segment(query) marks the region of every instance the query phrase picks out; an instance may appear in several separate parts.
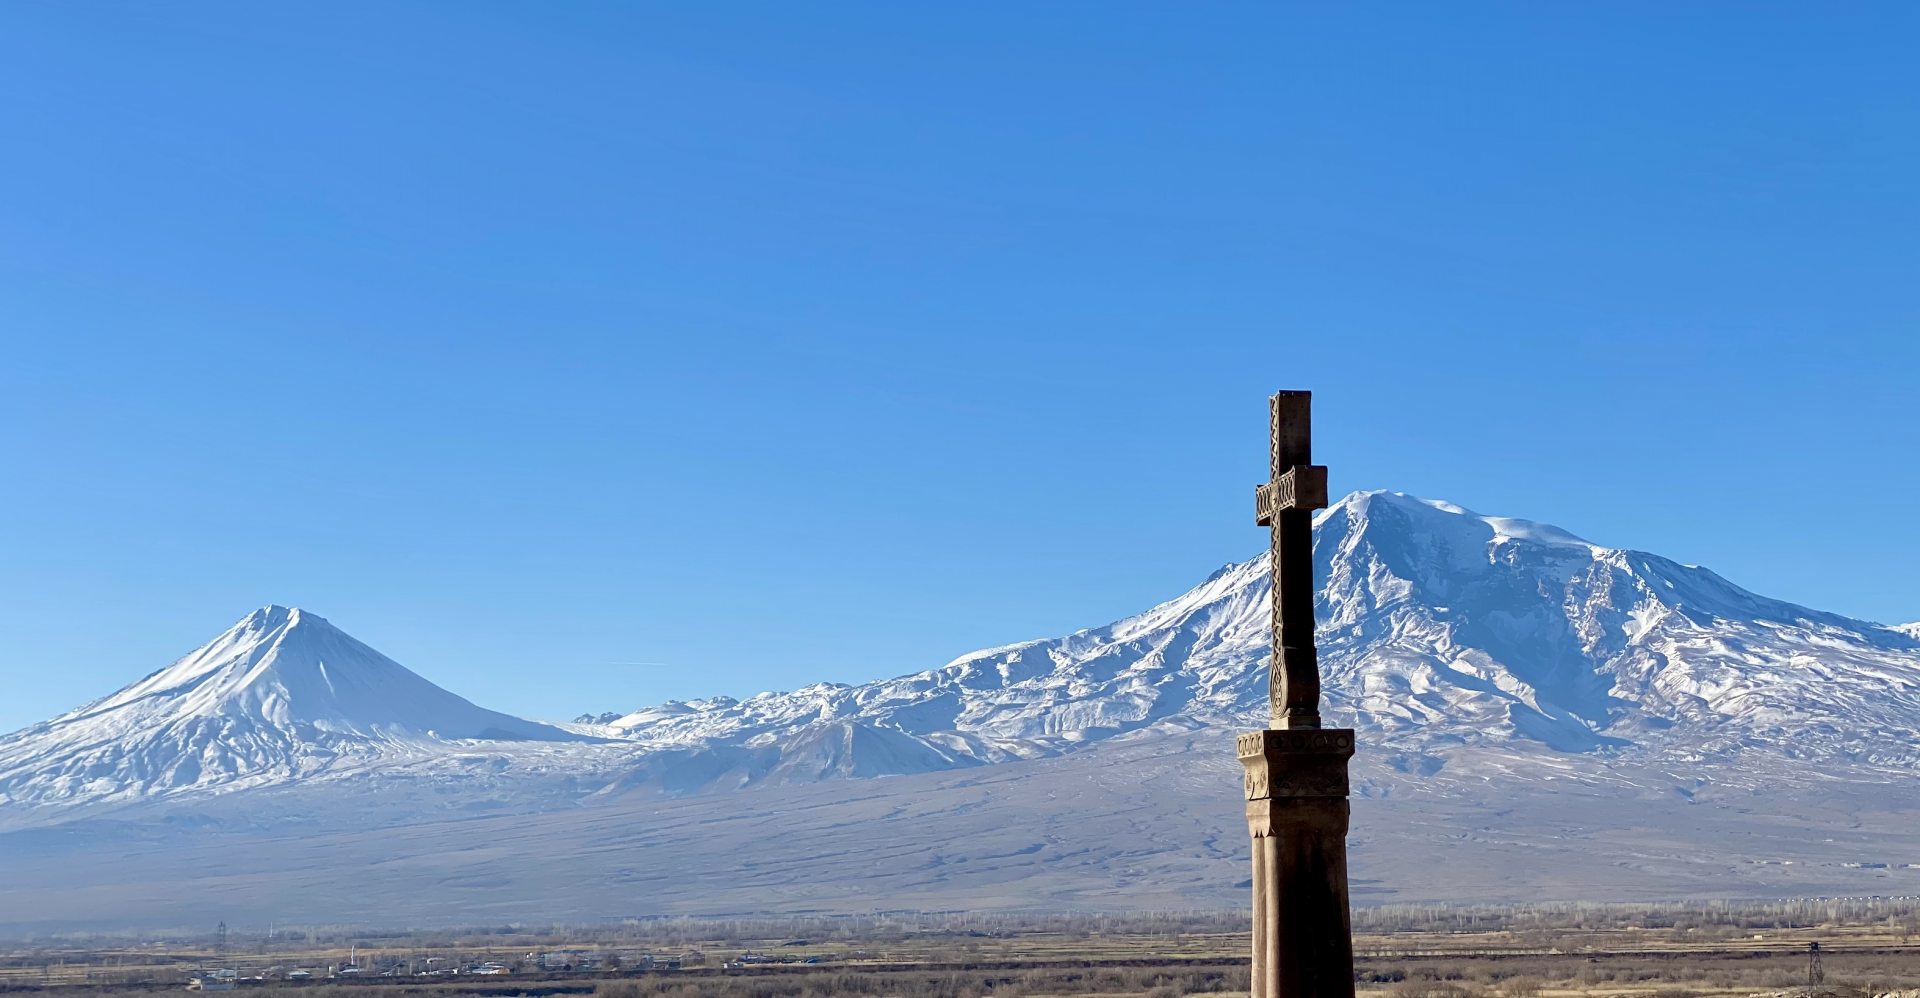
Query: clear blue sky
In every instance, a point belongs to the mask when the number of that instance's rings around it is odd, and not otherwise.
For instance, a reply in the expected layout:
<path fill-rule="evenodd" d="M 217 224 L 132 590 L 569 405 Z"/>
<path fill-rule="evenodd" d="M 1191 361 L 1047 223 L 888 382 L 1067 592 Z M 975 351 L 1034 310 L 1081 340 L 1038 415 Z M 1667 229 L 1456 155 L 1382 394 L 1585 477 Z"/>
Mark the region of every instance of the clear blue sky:
<path fill-rule="evenodd" d="M 1264 397 L 1280 387 L 1316 390 L 1317 453 L 1337 490 L 1388 488 L 1557 524 L 1596 541 L 1704 564 L 1762 593 L 1883 621 L 1917 619 L 1920 314 L 1920 9 L 1909 3 L 898 4 L 44 3 L 0 10 L 0 728 L 38 721 L 158 668 L 268 601 L 310 608 L 429 678 L 487 706 L 546 717 L 917 671 L 980 647 L 1094 626 L 1142 609 L 1261 549 L 1250 493 L 1265 472 Z"/>

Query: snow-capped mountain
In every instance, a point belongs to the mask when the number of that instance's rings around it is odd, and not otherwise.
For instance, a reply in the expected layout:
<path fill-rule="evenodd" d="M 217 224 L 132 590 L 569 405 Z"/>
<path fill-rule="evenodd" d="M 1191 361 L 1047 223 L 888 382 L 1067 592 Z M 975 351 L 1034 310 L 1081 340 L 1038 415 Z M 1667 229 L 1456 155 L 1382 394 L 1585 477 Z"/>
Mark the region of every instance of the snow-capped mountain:
<path fill-rule="evenodd" d="M 818 683 L 792 692 L 661 704 L 611 719 L 550 726 L 484 710 L 425 681 L 310 614 L 274 607 L 257 612 L 198 652 L 106 699 L 0 740 L 0 801 L 34 805 L 198 792 L 320 779 L 389 777 L 499 788 L 561 776 L 539 808 L 634 794 L 678 794 L 947 770 L 1058 756 L 1117 737 L 1264 725 L 1269 585 L 1265 556 L 1223 568 L 1181 597 L 1102 628 L 974 652 L 937 669 L 857 686 Z M 1920 639 L 1915 633 L 1761 598 L 1707 571 L 1645 553 L 1600 547 L 1546 524 L 1482 515 L 1445 503 L 1376 491 L 1349 495 L 1315 520 L 1318 633 L 1329 722 L 1359 728 L 1370 753 L 1406 775 L 1427 777 L 1480 747 L 1535 745 L 1556 753 L 1721 764 L 1756 755 L 1910 772 L 1920 760 Z M 480 769 L 465 738 L 490 740 Z"/>
<path fill-rule="evenodd" d="M 1562 752 L 1675 753 L 1690 757 L 1755 751 L 1908 768 L 1920 761 L 1920 643 L 1909 628 L 1891 628 L 1756 596 L 1709 572 L 1645 553 L 1604 548 L 1545 524 L 1476 514 L 1454 505 L 1374 491 L 1349 495 L 1315 521 L 1318 635 L 1329 721 L 1367 731 L 1366 743 L 1398 753 L 1396 763 L 1430 773 L 1461 747 L 1528 739 Z M 660 752 L 639 772 L 675 790 L 760 780 L 747 748 L 767 753 L 823 726 L 897 733 L 871 770 L 903 772 L 1057 755 L 1093 741 L 1145 728 L 1250 727 L 1265 723 L 1269 580 L 1263 556 L 1221 570 L 1178 599 L 1105 627 L 972 653 L 939 669 L 859 686 L 824 684 L 738 701 L 722 698 L 646 708 L 595 728 Z M 899 736 L 909 736 L 932 751 L 901 751 Z"/>
<path fill-rule="evenodd" d="M 584 741 L 588 736 L 481 708 L 432 684 L 311 613 L 272 605 L 252 613 L 203 647 L 111 695 L 0 739 L 0 803 L 82 802 L 202 789 L 268 785 L 350 768 L 435 754 L 457 739 Z"/>

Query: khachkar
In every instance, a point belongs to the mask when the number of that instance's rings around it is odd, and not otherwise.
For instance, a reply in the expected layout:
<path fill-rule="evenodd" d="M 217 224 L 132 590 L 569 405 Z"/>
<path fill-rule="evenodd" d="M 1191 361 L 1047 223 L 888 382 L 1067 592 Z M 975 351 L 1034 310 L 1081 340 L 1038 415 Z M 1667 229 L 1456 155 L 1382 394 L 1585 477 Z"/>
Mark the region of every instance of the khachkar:
<path fill-rule="evenodd" d="M 1269 675 L 1270 729 L 1240 735 L 1237 750 L 1245 771 L 1246 811 L 1252 838 L 1252 966 L 1250 998 L 1352 998 L 1354 992 L 1345 843 L 1349 821 L 1348 762 L 1354 750 L 1354 731 L 1320 727 L 1317 653 L 1314 642 L 1313 511 L 1327 506 L 1326 468 L 1310 464 L 1310 392 L 1280 392 L 1271 398 L 1271 482 L 1257 487 L 1257 523 L 1271 528 L 1272 646 Z"/>

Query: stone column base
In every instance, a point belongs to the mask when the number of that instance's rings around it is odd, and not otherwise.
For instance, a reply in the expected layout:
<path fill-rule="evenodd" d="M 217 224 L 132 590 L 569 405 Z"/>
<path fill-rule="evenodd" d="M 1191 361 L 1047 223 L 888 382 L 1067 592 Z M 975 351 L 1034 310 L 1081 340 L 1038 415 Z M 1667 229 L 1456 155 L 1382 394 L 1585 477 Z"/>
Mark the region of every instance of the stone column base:
<path fill-rule="evenodd" d="M 1345 839 L 1349 823 L 1348 764 L 1355 748 L 1354 732 L 1346 729 L 1288 729 L 1251 732 L 1238 737 L 1238 756 L 1245 769 L 1246 811 L 1251 836 L 1253 913 L 1251 998 L 1353 998 L 1354 992 Z"/>

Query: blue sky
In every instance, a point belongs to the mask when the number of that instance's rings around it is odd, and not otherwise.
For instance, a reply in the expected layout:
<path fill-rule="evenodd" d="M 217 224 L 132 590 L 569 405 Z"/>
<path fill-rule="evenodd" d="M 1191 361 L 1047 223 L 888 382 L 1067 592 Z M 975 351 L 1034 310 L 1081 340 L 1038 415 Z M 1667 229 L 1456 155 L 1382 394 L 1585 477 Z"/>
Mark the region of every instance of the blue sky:
<path fill-rule="evenodd" d="M 0 728 L 42 719 L 162 666 L 268 601 L 307 607 L 444 686 L 491 707 L 548 717 L 919 671 L 976 648 L 1095 626 L 1178 594 L 1221 564 L 1259 552 L 1250 491 L 1264 475 L 1264 396 L 1281 387 L 1316 391 L 1316 452 L 1337 491 L 1383 487 L 1554 523 L 1594 540 L 1700 563 L 1765 594 L 1879 620 L 1918 619 L 1916 262 L 1920 260 L 1920 14 L 1911 4 L 463 4 L 15 4 L 0 12 L 0 618 Z"/>

